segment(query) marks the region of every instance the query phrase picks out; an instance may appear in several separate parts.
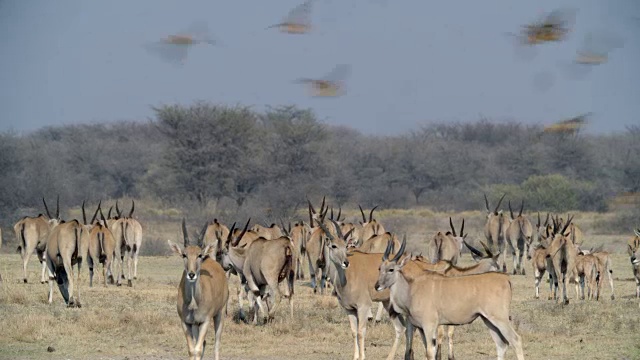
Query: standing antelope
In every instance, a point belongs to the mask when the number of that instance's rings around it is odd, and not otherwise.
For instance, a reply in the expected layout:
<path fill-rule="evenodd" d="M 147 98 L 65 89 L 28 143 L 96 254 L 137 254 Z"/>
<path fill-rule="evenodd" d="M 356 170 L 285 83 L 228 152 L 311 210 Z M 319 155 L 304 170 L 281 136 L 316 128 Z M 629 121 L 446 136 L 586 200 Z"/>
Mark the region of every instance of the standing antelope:
<path fill-rule="evenodd" d="M 597 276 L 599 264 L 598 258 L 591 254 L 577 253 L 575 264 L 572 274 L 572 279 L 576 285 L 576 299 L 585 300 L 585 284 L 587 287 L 587 293 L 586 298 L 590 300 L 593 299 L 597 299 Z"/>
<path fill-rule="evenodd" d="M 510 324 L 510 305 L 512 297 L 512 287 L 508 275 L 493 272 L 473 275 L 450 277 L 431 272 L 425 272 L 414 278 L 407 278 L 404 268 L 411 260 L 410 256 L 402 257 L 406 238 L 401 249 L 390 261 L 388 250 L 383 256 L 375 286 L 376 291 L 390 290 L 390 299 L 393 310 L 406 315 L 407 337 L 413 336 L 413 327 L 418 328 L 426 349 L 426 359 L 436 359 L 436 333 L 439 325 L 460 325 L 469 324 L 479 317 L 485 322 L 497 347 L 498 360 L 503 360 L 508 346 L 513 346 L 518 360 L 524 360 L 521 339 Z"/>
<path fill-rule="evenodd" d="M 633 272 L 636 283 L 636 298 L 640 298 L 640 236 L 640 229 L 634 229 L 635 238 L 634 237 L 628 241 L 628 254 L 629 254 Z"/>
<path fill-rule="evenodd" d="M 539 299 L 540 292 L 539 291 L 539 284 L 547 269 L 547 262 L 548 250 L 541 244 L 537 244 L 534 246 L 529 248 L 527 255 L 527 259 L 531 260 L 534 273 L 535 283 L 535 299 Z M 551 278 L 549 282 L 550 286 L 550 294 L 553 287 L 553 282 Z"/>
<path fill-rule="evenodd" d="M 487 220 L 485 224 L 484 231 L 488 244 L 492 249 L 492 250 L 501 254 L 500 264 L 503 272 L 507 272 L 506 263 L 505 238 L 505 234 L 506 230 L 509 225 L 508 219 L 504 216 L 503 212 L 498 210 L 502 201 L 507 194 L 503 194 L 492 213 L 489 209 L 489 202 L 485 193 L 484 197 L 487 214 Z"/>
<path fill-rule="evenodd" d="M 221 266 L 215 261 L 211 257 L 215 250 L 211 245 L 203 245 L 204 231 L 202 232 L 197 244 L 191 244 L 188 235 L 184 218 L 183 217 L 182 226 L 184 245 L 184 250 L 169 240 L 169 245 L 173 252 L 184 259 L 184 269 L 178 289 L 177 310 L 186 339 L 188 348 L 188 352 L 191 360 L 199 360 L 203 358 L 206 343 L 205 339 L 210 322 L 213 318 L 215 335 L 214 358 L 219 360 L 219 352 L 224 316 L 224 311 L 229 295 L 227 279 Z"/>
<path fill-rule="evenodd" d="M 544 246 L 548 249 L 547 264 L 547 270 L 551 275 L 554 288 L 553 295 L 554 299 L 559 300 L 557 294 L 559 282 L 562 282 L 562 298 L 564 304 L 568 304 L 569 300 L 567 294 L 566 283 L 574 269 L 577 252 L 576 246 L 572 242 L 569 235 L 566 231 L 571 222 L 571 216 L 568 222 L 561 228 L 554 218 L 553 231 L 546 240 L 547 244 Z"/>
<path fill-rule="evenodd" d="M 382 302 L 387 310 L 395 329 L 395 339 L 387 359 L 390 360 L 394 358 L 404 327 L 400 318 L 389 307 L 389 291 L 376 292 L 374 288 L 381 253 L 363 253 L 357 250 L 347 253 L 346 245 L 343 240 L 339 241 L 328 231 L 322 222 L 318 220 L 318 224 L 328 236 L 323 246 L 327 249 L 327 258 L 328 268 L 331 275 L 339 304 L 347 312 L 354 340 L 354 352 L 353 359 L 365 359 L 365 341 L 367 318 L 374 302 Z M 340 238 L 345 239 L 338 225 L 334 224 Z"/>
<path fill-rule="evenodd" d="M 132 217 L 135 209 L 135 203 L 132 199 L 132 206 L 128 216 L 124 217 L 118 207 L 117 201 L 116 204 L 116 211 L 118 218 L 111 224 L 107 224 L 110 228 L 116 243 L 116 254 L 117 262 L 120 266 L 120 271 L 116 282 L 118 287 L 121 285 L 121 279 L 125 279 L 124 268 L 125 259 L 126 259 L 128 272 L 127 277 L 127 285 L 132 288 L 132 278 L 137 280 L 137 270 L 139 254 L 142 238 L 142 229 L 141 225 L 137 220 Z"/>
<path fill-rule="evenodd" d="M 116 242 L 108 226 L 108 222 L 105 218 L 99 204 L 98 210 L 101 216 L 101 220 L 94 223 L 96 215 L 94 215 L 93 226 L 90 231 L 89 236 L 89 248 L 87 260 L 90 272 L 90 287 L 92 287 L 94 274 L 93 267 L 99 263 L 103 264 L 103 285 L 107 286 L 107 277 L 112 285 L 114 282 L 113 264 L 116 254 Z"/>
<path fill-rule="evenodd" d="M 524 207 L 524 200 L 522 200 L 521 207 L 517 217 L 514 217 L 513 211 L 511 207 L 510 201 L 508 202 L 511 221 L 506 230 L 506 240 L 512 250 L 513 264 L 513 273 L 514 275 L 518 274 L 525 275 L 525 270 L 522 263 L 523 257 L 527 251 L 524 249 L 528 249 L 532 243 L 533 229 L 531 222 L 524 216 L 522 214 Z"/>
<path fill-rule="evenodd" d="M 360 245 L 365 241 L 374 236 L 374 235 L 383 234 L 386 232 L 384 226 L 377 221 L 377 220 L 373 218 L 373 212 L 378 206 L 373 207 L 370 211 L 369 218 L 367 222 L 362 206 L 358 205 L 363 219 L 361 224 L 362 228 L 360 231 L 360 237 L 358 241 Z"/>
<path fill-rule="evenodd" d="M 309 236 L 309 226 L 302 221 L 296 223 L 293 227 L 290 232 L 292 241 L 294 245 L 294 249 L 296 250 L 296 260 L 295 269 L 296 279 L 300 280 L 304 279 L 303 259 L 306 255 L 306 246 L 307 240 Z"/>
<path fill-rule="evenodd" d="M 46 260 L 49 273 L 49 292 L 48 301 L 51 305 L 53 298 L 53 281 L 56 280 L 60 291 L 68 307 L 81 307 L 79 284 L 82 260 L 81 241 L 82 225 L 76 220 L 72 220 L 68 222 L 62 221 L 50 231 L 47 239 L 46 252 Z M 75 281 L 73 265 L 78 264 L 78 269 Z M 77 300 L 74 294 L 74 286 L 77 286 Z"/>
<path fill-rule="evenodd" d="M 464 234 L 464 220 L 463 218 L 459 236 L 457 235 L 451 219 L 449 217 L 449 223 L 451 228 L 451 232 L 442 233 L 441 231 L 437 232 L 430 244 L 428 250 L 429 256 L 431 263 L 435 263 L 441 260 L 447 261 L 454 265 L 457 264 L 466 234 Z"/>
<path fill-rule="evenodd" d="M 42 266 L 41 275 L 41 283 L 46 283 L 46 244 L 49 231 L 59 224 L 60 220 L 59 213 L 59 195 L 56 202 L 56 216 L 52 218 L 44 198 L 42 199 L 45 209 L 47 215 L 40 214 L 36 217 L 25 217 L 18 221 L 14 226 L 14 231 L 18 245 L 17 251 L 21 254 L 23 266 L 23 281 L 27 284 L 27 269 L 30 258 L 35 249 L 35 251 Z"/>
<path fill-rule="evenodd" d="M 254 225 L 251 230 L 257 233 L 259 237 L 262 237 L 269 240 L 280 238 L 283 234 L 282 230 L 273 222 L 268 228 L 259 224 Z"/>
<path fill-rule="evenodd" d="M 229 228 L 225 225 L 219 222 L 217 218 L 214 218 L 213 221 L 207 223 L 203 241 L 204 245 L 213 245 L 216 249 L 222 245 L 218 241 L 218 234 L 220 239 L 226 239 L 229 234 Z"/>

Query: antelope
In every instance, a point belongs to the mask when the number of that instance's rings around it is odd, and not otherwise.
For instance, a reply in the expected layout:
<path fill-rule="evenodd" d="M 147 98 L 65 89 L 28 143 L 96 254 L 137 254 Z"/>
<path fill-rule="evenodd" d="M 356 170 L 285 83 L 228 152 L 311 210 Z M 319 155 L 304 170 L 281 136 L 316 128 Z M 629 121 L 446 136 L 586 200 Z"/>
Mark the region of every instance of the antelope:
<path fill-rule="evenodd" d="M 500 262 L 503 272 L 507 271 L 506 265 L 505 236 L 505 232 L 509 224 L 508 220 L 504 215 L 502 211 L 498 211 L 500 205 L 506 194 L 503 194 L 492 213 L 489 209 L 489 203 L 485 193 L 484 197 L 487 214 L 487 220 L 484 229 L 485 236 L 489 246 L 493 249 L 497 249 L 501 256 Z"/>
<path fill-rule="evenodd" d="M 603 273 L 607 274 L 611 291 L 611 300 L 615 300 L 615 296 L 612 276 L 613 270 L 610 256 L 609 252 L 602 250 L 602 245 L 594 249 L 587 251 L 583 250 L 579 251 L 583 254 L 590 254 L 594 256 L 598 259 L 597 267 L 598 271 L 597 282 L 597 288 L 596 299 L 599 299 L 600 294 L 602 285 L 603 277 Z"/>
<path fill-rule="evenodd" d="M 478 274 L 493 271 L 499 271 L 499 267 L 497 261 L 500 254 L 493 254 L 484 242 L 480 242 L 486 253 L 483 253 L 463 240 L 464 245 L 469 249 L 473 259 L 476 261 L 476 264 L 465 267 L 459 267 L 444 260 L 439 261 L 434 264 L 427 262 L 420 256 L 411 256 L 411 261 L 405 268 L 405 274 L 410 278 L 416 277 L 424 271 L 436 272 L 448 276 L 460 276 Z M 454 359 L 453 340 L 454 326 L 448 326 L 447 333 L 449 353 L 448 359 Z M 438 326 L 437 351 L 437 356 L 439 359 L 444 336 L 444 325 Z M 412 358 L 412 338 L 407 338 L 407 344 L 405 352 L 405 358 Z M 394 247 L 392 243 L 390 246 L 390 255 Z M 415 269 L 412 265 L 418 266 Z"/>
<path fill-rule="evenodd" d="M 94 224 L 89 233 L 89 243 L 87 260 L 90 272 L 90 287 L 93 287 L 94 264 L 102 263 L 103 267 L 102 276 L 103 274 L 103 283 L 106 288 L 108 276 L 110 284 L 114 284 L 113 268 L 113 264 L 116 253 L 116 242 L 109 228 L 106 220 L 99 204 L 94 217 L 94 219 L 90 222 Z M 101 221 L 93 223 L 99 210 L 101 217 Z"/>
<path fill-rule="evenodd" d="M 372 236 L 385 233 L 385 229 L 383 225 L 373 218 L 373 212 L 378 206 L 373 207 L 370 211 L 369 215 L 369 219 L 367 222 L 362 206 L 358 205 L 363 219 L 361 223 L 362 228 L 360 232 L 359 244 L 361 244 L 365 241 L 372 237 Z"/>
<path fill-rule="evenodd" d="M 634 237 L 628 241 L 628 248 L 627 248 L 631 263 L 634 276 L 636 283 L 636 298 L 640 298 L 640 243 L 640 229 L 634 229 L 635 238 Z"/>
<path fill-rule="evenodd" d="M 441 260 L 445 260 L 454 265 L 457 264 L 463 244 L 463 239 L 466 235 L 464 232 L 464 219 L 463 219 L 460 231 L 460 236 L 457 235 L 451 219 L 449 217 L 449 223 L 452 231 L 444 233 L 438 231 L 430 243 L 428 252 L 431 263 L 435 263 Z"/>
<path fill-rule="evenodd" d="M 559 281 L 562 281 L 562 295 L 564 304 L 568 304 L 569 300 L 567 296 L 566 283 L 574 268 L 577 254 L 576 248 L 569 237 L 569 235 L 566 231 L 571 222 L 571 216 L 568 221 L 561 230 L 555 219 L 552 233 L 546 240 L 547 244 L 546 247 L 548 251 L 547 264 L 547 271 L 551 274 L 554 287 L 553 298 L 558 301 L 557 293 Z"/>
<path fill-rule="evenodd" d="M 337 234 L 334 228 L 333 233 L 325 227 L 323 228 L 317 226 L 310 229 L 310 234 L 306 242 L 306 252 L 312 288 L 314 289 L 314 293 L 317 293 L 318 287 L 318 281 L 320 286 L 320 293 L 323 294 L 326 286 L 327 275 L 325 249 L 324 245 L 325 241 L 325 228 L 336 238 Z M 309 209 L 309 217 L 312 224 L 317 221 L 324 223 L 328 208 L 324 208 L 325 204 L 325 199 L 323 196 L 323 201 L 319 213 L 316 212 L 310 201 L 308 201 Z M 343 242 L 345 240 L 341 239 L 337 241 Z"/>
<path fill-rule="evenodd" d="M 124 270 L 124 263 L 126 258 L 128 271 L 127 282 L 128 287 L 132 287 L 132 278 L 137 280 L 137 269 L 139 253 L 142 240 L 142 229 L 141 225 L 137 220 L 132 217 L 135 209 L 135 203 L 132 199 L 132 206 L 128 215 L 124 217 L 118 207 L 116 201 L 116 210 L 118 217 L 112 224 L 107 224 L 111 230 L 116 243 L 116 257 L 120 266 L 120 273 L 116 282 L 117 286 L 121 286 L 121 279 L 125 279 Z"/>
<path fill-rule="evenodd" d="M 205 339 L 211 319 L 213 319 L 215 335 L 214 358 L 219 360 L 219 352 L 224 316 L 223 316 L 229 295 L 227 279 L 221 266 L 210 257 L 216 251 L 213 246 L 203 244 L 204 228 L 196 244 L 192 244 L 189 239 L 184 217 L 182 223 L 182 228 L 184 244 L 184 250 L 169 240 L 169 245 L 173 252 L 184 259 L 184 268 L 178 289 L 177 310 L 186 339 L 190 359 L 198 360 L 203 358 L 206 343 Z"/>
<path fill-rule="evenodd" d="M 243 242 L 245 236 L 252 231 L 247 231 L 251 219 L 248 219 L 243 230 L 237 235 L 234 221 L 226 239 L 223 240 L 220 233 L 216 233 L 219 245 L 216 249 L 216 261 L 221 264 L 227 275 L 236 274 L 240 279 L 240 284 L 237 290 L 239 309 L 239 318 L 243 320 L 245 319 L 243 299 L 247 298 L 250 303 L 253 301 L 249 298 L 249 292 L 247 288 L 247 283 L 242 271 L 245 259 L 243 251 L 256 239 L 252 238 L 247 242 Z"/>
<path fill-rule="evenodd" d="M 525 275 L 525 270 L 522 263 L 523 257 L 526 252 L 525 248 L 529 248 L 532 242 L 533 230 L 531 222 L 524 216 L 522 214 L 524 207 L 524 200 L 522 200 L 520 210 L 517 217 L 514 217 L 513 211 L 511 207 L 510 201 L 508 202 L 511 221 L 506 229 L 506 240 L 512 250 L 513 264 L 513 274 L 516 275 L 518 274 Z"/>
<path fill-rule="evenodd" d="M 549 253 L 545 247 L 541 244 L 537 244 L 533 247 L 529 247 L 527 254 L 527 259 L 531 260 L 534 273 L 535 283 L 535 299 L 539 299 L 539 284 L 547 269 L 547 261 L 546 259 Z M 553 287 L 553 282 L 550 278 L 549 285 L 550 283 L 550 293 Z"/>
<path fill-rule="evenodd" d="M 207 222 L 203 242 L 204 240 L 204 245 L 213 245 L 216 249 L 221 245 L 218 241 L 219 238 L 226 239 L 228 236 L 230 231 L 228 227 L 218 221 L 215 217 L 212 222 Z"/>
<path fill-rule="evenodd" d="M 265 323 L 274 319 L 273 315 L 281 299 L 281 293 L 278 286 L 286 277 L 288 287 L 285 295 L 289 300 L 291 318 L 293 315 L 294 271 L 295 251 L 288 236 L 284 236 L 277 239 L 270 240 L 260 237 L 245 247 L 237 247 L 238 239 L 233 243 L 229 240 L 217 256 L 225 269 L 235 268 L 239 275 L 242 274 L 247 288 L 254 294 L 254 316 L 253 323 L 257 324 L 258 308 L 265 316 Z M 267 300 L 267 286 L 271 296 L 275 297 L 275 303 L 266 311 L 262 300 Z"/>
<path fill-rule="evenodd" d="M 46 218 L 42 213 L 35 217 L 25 217 L 18 221 L 14 226 L 14 231 L 18 244 L 17 251 L 21 254 L 23 266 L 23 282 L 27 284 L 27 268 L 31 256 L 35 250 L 38 258 L 42 265 L 41 278 L 41 284 L 47 281 L 45 276 L 46 266 L 46 246 L 48 233 L 60 222 L 59 211 L 59 195 L 56 201 L 56 210 L 55 217 L 51 217 L 48 207 L 44 198 L 42 198 L 46 213 Z"/>
<path fill-rule="evenodd" d="M 365 253 L 355 250 L 348 253 L 344 241 L 345 236 L 341 232 L 339 226 L 334 223 L 338 235 L 342 240 L 338 241 L 320 220 L 316 222 L 323 229 L 327 239 L 322 246 L 326 247 L 328 268 L 332 276 L 334 287 L 339 304 L 347 312 L 354 340 L 354 352 L 353 359 L 365 359 L 365 341 L 367 318 L 374 301 L 383 303 L 388 312 L 395 329 L 395 339 L 387 359 L 390 360 L 394 358 L 404 328 L 402 321 L 395 312 L 389 310 L 389 291 L 376 292 L 374 288 L 381 253 Z"/>
<path fill-rule="evenodd" d="M 521 339 L 510 324 L 510 305 L 512 297 L 512 287 L 508 275 L 494 272 L 463 276 L 449 277 L 433 272 L 424 272 L 415 277 L 411 277 L 404 268 L 411 260 L 410 256 L 402 257 L 404 250 L 403 245 L 393 259 L 389 259 L 389 251 L 384 252 L 375 287 L 377 291 L 390 290 L 391 307 L 394 311 L 406 315 L 407 339 L 412 338 L 414 326 L 418 328 L 427 352 L 426 359 L 436 359 L 436 333 L 439 325 L 464 325 L 473 322 L 476 318 L 481 317 L 489 329 L 497 348 L 498 360 L 503 360 L 508 346 L 513 346 L 518 360 L 524 360 Z"/>
<path fill-rule="evenodd" d="M 366 253 L 380 253 L 384 252 L 389 241 L 393 241 L 397 249 L 401 245 L 396 236 L 391 234 L 390 232 L 386 232 L 386 233 L 375 235 L 365 241 L 361 246 L 357 248 L 357 250 Z"/>
<path fill-rule="evenodd" d="M 293 244 L 296 251 L 296 260 L 295 269 L 296 279 L 300 280 L 304 279 L 303 260 L 304 256 L 306 256 L 306 244 L 310 229 L 309 226 L 302 221 L 301 221 L 294 224 L 293 228 L 289 231 L 291 235 L 291 239 Z"/>
<path fill-rule="evenodd" d="M 597 299 L 597 277 L 599 261 L 593 254 L 587 254 L 577 253 L 575 264 L 572 275 L 572 279 L 576 284 L 576 298 L 583 300 L 585 299 L 585 293 L 584 288 L 586 283 L 588 289 L 587 292 L 587 299 Z"/>
<path fill-rule="evenodd" d="M 258 224 L 253 225 L 252 230 L 257 233 L 259 237 L 262 237 L 268 240 L 275 239 L 282 237 L 283 233 L 281 229 L 273 222 L 269 227 L 265 227 Z"/>
<path fill-rule="evenodd" d="M 81 240 L 82 225 L 76 220 L 72 220 L 68 222 L 62 221 L 50 231 L 47 239 L 46 252 L 46 260 L 49 273 L 49 292 L 48 301 L 51 305 L 53 298 L 53 282 L 55 279 L 66 304 L 70 307 L 81 307 L 79 285 L 77 288 L 77 301 L 74 295 L 74 276 L 73 265 L 78 265 L 78 272 L 75 279 L 79 283 L 82 259 Z"/>

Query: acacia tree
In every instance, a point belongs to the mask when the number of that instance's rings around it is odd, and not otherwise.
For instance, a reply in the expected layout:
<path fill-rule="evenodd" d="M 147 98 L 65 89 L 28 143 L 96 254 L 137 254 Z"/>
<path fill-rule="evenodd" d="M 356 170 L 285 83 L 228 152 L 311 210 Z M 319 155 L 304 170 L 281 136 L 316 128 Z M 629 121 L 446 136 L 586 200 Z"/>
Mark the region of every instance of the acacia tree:
<path fill-rule="evenodd" d="M 167 143 L 164 159 L 161 165 L 169 176 L 170 184 L 165 185 L 195 200 L 205 207 L 212 198 L 218 200 L 223 196 L 232 197 L 240 207 L 245 200 L 259 185 L 261 176 L 260 165 L 261 152 L 257 129 L 256 116 L 249 108 L 240 106 L 230 107 L 198 102 L 191 106 L 169 105 L 155 108 L 159 131 L 165 135 Z"/>

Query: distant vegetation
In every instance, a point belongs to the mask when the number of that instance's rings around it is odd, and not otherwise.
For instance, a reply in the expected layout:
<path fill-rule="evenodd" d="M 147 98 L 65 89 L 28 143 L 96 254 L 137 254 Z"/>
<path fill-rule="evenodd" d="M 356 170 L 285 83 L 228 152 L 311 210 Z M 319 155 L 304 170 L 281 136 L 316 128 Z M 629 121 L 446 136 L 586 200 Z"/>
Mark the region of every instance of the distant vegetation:
<path fill-rule="evenodd" d="M 0 134 L 0 208 L 3 225 L 10 225 L 19 216 L 41 212 L 41 196 L 47 196 L 51 202 L 58 193 L 63 207 L 78 206 L 84 200 L 112 199 L 124 197 L 151 199 L 164 205 L 209 213 L 225 211 L 235 213 L 258 209 L 264 216 L 277 219 L 305 206 L 307 196 L 315 202 L 326 194 L 336 206 L 356 208 L 358 203 L 367 208 L 374 206 L 404 208 L 426 206 L 436 210 L 458 211 L 483 208 L 485 191 L 492 204 L 505 191 L 515 210 L 524 198 L 526 210 L 549 210 L 561 212 L 569 210 L 606 211 L 611 200 L 616 194 L 640 192 L 640 144 L 637 127 L 612 135 L 560 134 L 542 134 L 542 126 L 530 126 L 517 123 L 495 123 L 485 120 L 467 123 L 443 123 L 430 125 L 400 136 L 369 136 L 349 128 L 322 124 L 311 111 L 290 107 L 277 107 L 260 114 L 247 107 L 196 103 L 189 106 L 167 105 L 155 109 L 155 119 L 145 123 L 133 122 L 47 127 L 26 135 Z"/>

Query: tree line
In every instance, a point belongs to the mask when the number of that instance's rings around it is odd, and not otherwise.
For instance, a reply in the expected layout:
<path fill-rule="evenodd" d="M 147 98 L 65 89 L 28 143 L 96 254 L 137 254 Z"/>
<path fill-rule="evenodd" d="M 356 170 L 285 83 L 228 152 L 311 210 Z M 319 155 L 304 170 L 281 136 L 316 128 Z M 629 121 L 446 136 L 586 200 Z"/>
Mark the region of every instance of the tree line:
<path fill-rule="evenodd" d="M 29 209 L 40 208 L 42 196 L 53 199 L 58 193 L 66 206 L 79 206 L 83 200 L 112 199 L 127 197 L 156 200 L 164 204 L 213 211 L 255 209 L 275 218 L 288 215 L 306 205 L 306 198 L 317 199 L 326 194 L 336 206 L 397 207 L 427 206 L 435 210 L 477 210 L 483 207 L 483 192 L 494 202 L 504 191 L 512 201 L 525 200 L 527 210 L 560 211 L 574 210 L 606 211 L 610 199 L 618 194 L 640 192 L 640 127 L 630 127 L 626 132 L 602 135 L 544 133 L 541 126 L 512 122 L 500 123 L 482 119 L 474 122 L 436 123 L 396 136 L 365 135 L 349 127 L 328 125 L 321 122 L 311 110 L 282 105 L 259 113 L 246 106 L 231 106 L 197 102 L 189 105 L 164 105 L 154 109 L 155 117 L 146 122 L 124 122 L 45 127 L 28 134 L 0 133 L 0 209 L 4 226 L 9 225 Z"/>

